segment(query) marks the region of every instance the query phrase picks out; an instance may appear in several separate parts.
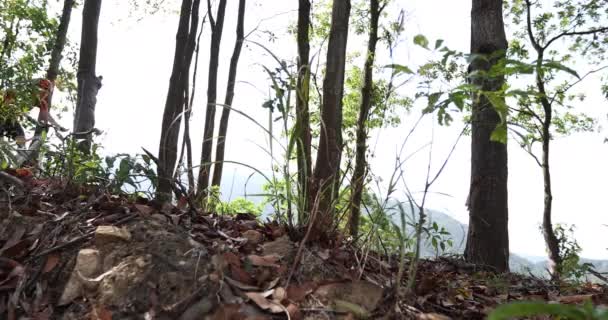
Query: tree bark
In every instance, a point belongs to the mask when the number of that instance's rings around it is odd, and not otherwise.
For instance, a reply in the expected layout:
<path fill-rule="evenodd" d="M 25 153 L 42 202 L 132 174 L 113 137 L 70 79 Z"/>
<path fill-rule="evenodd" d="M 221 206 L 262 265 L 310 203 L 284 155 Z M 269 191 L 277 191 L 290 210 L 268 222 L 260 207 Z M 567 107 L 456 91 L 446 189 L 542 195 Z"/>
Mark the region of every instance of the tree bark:
<path fill-rule="evenodd" d="M 368 133 L 366 123 L 368 120 L 372 105 L 373 87 L 373 69 L 378 39 L 378 33 L 379 19 L 381 11 L 379 4 L 379 0 L 370 0 L 370 26 L 367 53 L 364 69 L 364 83 L 361 89 L 361 105 L 360 105 L 356 131 L 356 146 L 355 165 L 351 182 L 351 194 L 349 224 L 349 230 L 351 235 L 356 239 L 358 236 L 360 216 L 361 210 L 360 210 L 366 174 L 367 162 L 366 156 L 367 146 L 367 139 Z"/>
<path fill-rule="evenodd" d="M 180 17 L 176 39 L 176 46 L 172 74 L 170 80 L 167 98 L 163 117 L 159 150 L 159 164 L 158 173 L 159 179 L 157 191 L 157 198 L 164 201 L 170 200 L 173 187 L 172 176 L 176 165 L 179 133 L 181 122 L 181 112 L 183 111 L 185 100 L 185 92 L 188 81 L 190 66 L 196 42 L 196 37 L 198 25 L 200 0 L 183 0 L 180 13 Z"/>
<path fill-rule="evenodd" d="M 315 199 L 319 199 L 316 218 L 313 222 L 314 237 L 326 236 L 328 231 L 332 230 L 334 222 L 336 183 L 339 179 L 342 148 L 342 103 L 345 72 L 346 48 L 348 36 L 349 18 L 351 5 L 349 0 L 334 0 L 332 10 L 332 20 L 328 45 L 326 68 L 326 73 L 323 84 L 323 96 L 321 114 L 321 128 L 318 152 L 313 176 L 315 187 L 312 193 L 311 203 L 315 203 Z"/>
<path fill-rule="evenodd" d="M 465 252 L 465 259 L 470 262 L 486 265 L 493 267 L 499 272 L 508 271 L 509 252 L 508 227 L 507 179 L 508 175 L 507 160 L 507 144 L 491 141 L 491 134 L 501 120 L 499 115 L 492 105 L 484 95 L 475 95 L 472 110 L 471 181 L 469 198 L 470 206 L 469 229 Z M 507 43 L 504 27 L 501 0 L 473 0 L 471 18 L 471 53 L 489 56 L 494 53 L 507 51 Z M 472 77 L 472 82 L 484 91 L 496 91 L 504 84 L 504 76 L 491 78 L 485 77 Z M 482 70 L 489 70 L 501 57 L 496 57 L 490 60 L 479 58 L 473 60 L 469 68 L 471 72 Z"/>
<path fill-rule="evenodd" d="M 212 185 L 219 187 L 221 183 L 225 150 L 225 143 L 227 134 L 229 117 L 233 100 L 235 93 L 235 86 L 238 64 L 244 40 L 244 21 L 246 5 L 246 0 L 239 0 L 236 37 L 236 41 L 230 63 L 226 93 L 223 110 L 221 115 L 215 158 Z"/>
<path fill-rule="evenodd" d="M 65 0 L 59 25 L 57 31 L 49 65 L 46 78 L 54 84 L 59 72 L 59 68 L 62 57 L 63 59 L 62 53 L 64 49 L 67 38 L 67 31 L 68 31 L 71 18 L 72 9 L 75 4 L 75 0 Z M 35 132 L 35 136 L 41 136 L 46 131 L 46 127 L 37 125 Z M 47 105 L 50 113 L 52 106 L 52 99 L 54 90 L 51 90 L 48 96 Z"/>
<path fill-rule="evenodd" d="M 86 0 L 84 4 L 79 64 L 77 76 L 78 84 L 77 104 L 74 119 L 74 137 L 77 139 L 85 139 L 79 144 L 84 152 L 89 152 L 91 145 L 91 131 L 94 127 L 95 123 L 95 110 L 98 91 L 101 87 L 101 77 L 96 76 L 96 65 L 98 38 L 98 25 L 102 0 Z"/>
<path fill-rule="evenodd" d="M 307 201 L 310 193 L 309 182 L 312 172 L 311 130 L 310 127 L 309 102 L 310 82 L 310 50 L 309 35 L 310 23 L 311 5 L 309 0 L 299 0 L 297 28 L 298 60 L 298 75 L 296 87 L 296 129 L 297 149 L 296 153 L 298 168 L 298 178 L 300 198 L 306 202 L 299 205 L 306 215 L 310 212 L 310 202 Z"/>
<path fill-rule="evenodd" d="M 552 120 L 552 106 L 547 97 L 544 80 L 544 76 L 542 68 L 542 62 L 544 58 L 544 49 L 537 47 L 536 82 L 540 97 L 540 101 L 543 108 L 544 116 L 542 127 L 542 156 L 541 163 L 543 175 L 544 201 L 542 229 L 549 256 L 550 264 L 549 269 L 552 279 L 557 280 L 560 276 L 562 261 L 559 248 L 559 242 L 555 234 L 552 222 L 552 202 L 553 198 L 552 194 L 551 175 L 549 162 L 550 150 L 550 141 L 551 139 L 550 128 Z"/>
<path fill-rule="evenodd" d="M 198 182 L 197 192 L 199 200 L 206 198 L 205 194 L 208 190 L 213 146 L 213 137 L 215 126 L 215 118 L 217 98 L 217 83 L 220 47 L 224 21 L 226 4 L 227 0 L 220 0 L 218 7 L 217 16 L 215 20 L 211 15 L 211 4 L 209 0 L 208 3 L 212 33 L 211 38 L 210 55 L 208 77 L 207 104 L 204 131 L 199 175 Z"/>

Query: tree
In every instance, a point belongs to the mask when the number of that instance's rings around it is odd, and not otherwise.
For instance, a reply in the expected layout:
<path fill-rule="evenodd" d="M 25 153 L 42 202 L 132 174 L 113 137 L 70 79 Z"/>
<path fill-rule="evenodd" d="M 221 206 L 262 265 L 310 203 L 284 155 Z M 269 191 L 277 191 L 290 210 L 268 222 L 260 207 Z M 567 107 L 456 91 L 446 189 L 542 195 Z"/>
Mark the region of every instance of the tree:
<path fill-rule="evenodd" d="M 67 40 L 67 34 L 71 17 L 72 9 L 75 4 L 75 0 L 65 0 L 59 25 L 57 29 L 48 70 L 47 71 L 46 78 L 54 84 L 59 73 L 59 69 L 62 58 L 62 54 Z M 46 127 L 42 126 L 36 126 L 35 136 L 41 136 L 46 131 Z M 48 96 L 47 106 L 48 104 L 49 112 L 52 105 L 53 91 L 52 90 Z"/>
<path fill-rule="evenodd" d="M 196 43 L 199 16 L 200 0 L 183 0 L 180 13 L 180 18 L 176 38 L 176 46 L 172 74 L 169 82 L 169 86 L 162 123 L 160 144 L 159 149 L 158 178 L 157 198 L 163 200 L 167 200 L 171 199 L 171 192 L 173 189 L 173 183 L 172 179 L 173 173 L 177 159 L 177 147 L 179 135 L 179 130 L 181 122 L 181 113 L 184 107 L 190 67 Z"/>
<path fill-rule="evenodd" d="M 478 94 L 474 98 L 472 107 L 471 162 L 471 175 L 469 201 L 470 214 L 468 235 L 465 251 L 465 260 L 475 263 L 492 266 L 499 272 L 508 270 L 509 247 L 508 234 L 507 171 L 507 145 L 491 138 L 496 129 L 501 123 L 501 117 L 489 99 L 489 94 Z M 476 86 L 483 92 L 496 92 L 504 85 L 504 75 L 490 76 L 484 74 L 503 57 L 507 49 L 507 42 L 504 27 L 501 0 L 473 0 L 471 15 L 471 62 L 469 67 L 471 83 Z"/>
<path fill-rule="evenodd" d="M 310 203 L 316 203 L 316 218 L 312 222 L 316 237 L 326 234 L 334 224 L 334 209 L 337 185 L 339 181 L 342 146 L 342 101 L 344 86 L 346 51 L 346 47 L 348 36 L 349 19 L 351 6 L 349 0 L 334 0 L 332 8 L 332 15 L 327 54 L 325 77 L 323 83 L 323 96 L 321 112 L 321 127 L 318 151 L 313 176 L 314 187 L 311 188 L 311 198 Z"/>
<path fill-rule="evenodd" d="M 608 14 L 600 5 L 600 1 L 555 1 L 552 8 L 534 16 L 532 12 L 534 5 L 527 0 L 522 2 L 516 2 L 509 8 L 516 26 L 520 27 L 520 31 L 515 33 L 516 38 L 510 48 L 509 57 L 515 60 L 512 64 L 514 74 L 531 74 L 533 79 L 524 88 L 506 91 L 504 95 L 517 98 L 517 108 L 514 108 L 510 118 L 511 130 L 521 147 L 529 153 L 542 171 L 544 199 L 543 203 L 542 230 L 550 261 L 550 273 L 555 280 L 559 278 L 563 258 L 560 249 L 560 241 L 556 235 L 552 220 L 552 209 L 553 197 L 550 164 L 550 142 L 557 135 L 565 135 L 572 132 L 593 130 L 594 121 L 585 115 L 573 112 L 569 102 L 580 101 L 583 97 L 571 94 L 568 92 L 590 74 L 604 70 L 606 66 L 593 70 L 582 76 L 564 64 L 572 63 L 578 59 L 585 59 L 588 65 L 603 64 L 607 47 L 605 38 L 608 33 L 606 22 Z M 540 156 L 532 149 L 536 142 L 541 144 Z M 533 60 L 530 64 L 526 62 L 530 54 L 528 47 L 532 48 Z"/>
<path fill-rule="evenodd" d="M 298 169 L 298 182 L 300 194 L 306 203 L 302 204 L 302 208 L 304 212 L 310 212 L 310 203 L 306 200 L 310 194 L 309 179 L 312 174 L 312 159 L 310 117 L 309 105 L 310 91 L 310 45 L 309 38 L 311 19 L 310 20 L 311 8 L 311 4 L 309 0 L 299 0 L 297 29 L 298 62 L 297 60 L 298 76 L 296 86 L 296 116 L 295 133 L 297 141 L 297 150 L 296 150 Z"/>
<path fill-rule="evenodd" d="M 94 129 L 95 121 L 95 110 L 98 91 L 101 87 L 101 83 L 102 77 L 96 75 L 97 42 L 98 36 L 98 25 L 102 0 L 86 0 L 84 3 L 83 13 L 80 54 L 77 77 L 78 83 L 78 88 L 77 101 L 74 119 L 74 137 L 77 139 L 84 139 L 80 145 L 83 151 L 90 151 L 92 130 Z"/>
<path fill-rule="evenodd" d="M 208 82 L 206 112 L 200 167 L 197 190 L 197 197 L 201 200 L 205 198 L 208 190 L 211 165 L 211 160 L 213 145 L 213 139 L 215 124 L 215 118 L 217 98 L 217 83 L 220 47 L 223 29 L 226 5 L 227 0 L 220 0 L 218 7 L 216 18 L 213 17 L 211 7 L 211 0 L 207 0 L 211 29 L 211 39 L 208 78 Z"/>
<path fill-rule="evenodd" d="M 225 143 L 227 134 L 229 117 L 234 96 L 235 87 L 238 63 L 244 40 L 244 21 L 246 4 L 246 0 L 239 0 L 236 37 L 236 41 L 230 63 L 227 87 L 225 99 L 220 121 L 218 138 L 217 142 L 213 174 L 212 185 L 219 187 L 221 182 L 225 149 Z"/>
<path fill-rule="evenodd" d="M 376 47 L 378 40 L 378 31 L 380 15 L 386 3 L 380 8 L 380 0 L 370 0 L 370 22 L 368 44 L 364 69 L 364 83 L 361 89 L 361 101 L 357 123 L 356 136 L 355 166 L 351 181 L 351 194 L 349 224 L 349 230 L 351 235 L 356 239 L 358 235 L 359 224 L 361 209 L 360 207 L 362 199 L 367 166 L 366 154 L 367 148 L 367 123 L 372 106 L 373 90 L 373 69 L 376 52 Z"/>

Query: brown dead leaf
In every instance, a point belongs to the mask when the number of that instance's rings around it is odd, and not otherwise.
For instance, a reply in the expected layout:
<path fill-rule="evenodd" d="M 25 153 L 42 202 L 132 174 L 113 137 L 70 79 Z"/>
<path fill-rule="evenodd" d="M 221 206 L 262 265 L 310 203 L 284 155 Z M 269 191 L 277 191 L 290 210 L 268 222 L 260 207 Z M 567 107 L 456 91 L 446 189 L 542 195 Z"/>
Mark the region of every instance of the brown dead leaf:
<path fill-rule="evenodd" d="M 11 235 L 11 236 L 0 250 L 0 254 L 1 256 L 2 252 L 18 243 L 22 238 L 26 231 L 25 227 L 21 226 L 17 226 L 15 230 Z"/>
<path fill-rule="evenodd" d="M 299 320 L 303 319 L 303 315 L 300 309 L 297 305 L 293 304 L 289 304 L 286 308 L 291 320 Z"/>
<path fill-rule="evenodd" d="M 307 282 L 300 285 L 290 285 L 287 289 L 287 298 L 294 302 L 298 302 L 302 301 L 310 294 L 314 291 L 316 286 L 315 284 L 311 282 Z"/>
<path fill-rule="evenodd" d="M 53 270 L 57 265 L 59 261 L 61 255 L 54 253 L 48 255 L 43 269 L 42 272 L 44 274 L 49 272 Z"/>
<path fill-rule="evenodd" d="M 17 260 L 22 257 L 28 252 L 30 247 L 32 243 L 32 241 L 30 238 L 26 238 L 9 247 L 8 247 L 0 253 L 0 256 L 9 258 Z"/>
<path fill-rule="evenodd" d="M 134 205 L 138 212 L 144 215 L 148 215 L 153 214 L 151 213 L 155 211 L 155 209 L 147 205 L 140 204 L 136 204 Z"/>
<path fill-rule="evenodd" d="M 97 306 L 93 308 L 91 315 L 91 320 L 112 320 L 112 313 L 103 306 Z"/>
<path fill-rule="evenodd" d="M 236 280 L 246 284 L 252 285 L 254 284 L 254 280 L 249 273 L 242 268 L 237 266 L 231 265 L 230 266 L 230 274 L 232 278 Z"/>
<path fill-rule="evenodd" d="M 582 295 L 562 296 L 557 298 L 557 302 L 565 304 L 572 304 L 583 303 L 583 302 L 592 300 L 594 296 L 594 294 L 582 294 Z"/>
<path fill-rule="evenodd" d="M 264 293 L 256 292 L 246 292 L 245 294 L 259 307 L 264 310 L 270 311 L 272 313 L 280 313 L 285 312 L 285 308 L 277 302 L 269 300 L 265 297 L 272 295 L 275 290 L 270 290 Z"/>
<path fill-rule="evenodd" d="M 242 290 L 249 291 L 255 290 L 259 290 L 260 289 L 259 287 L 246 284 L 239 281 L 231 278 L 227 276 L 224 277 L 224 278 L 226 282 L 232 286 Z"/>
<path fill-rule="evenodd" d="M 262 256 L 254 255 L 250 255 L 247 257 L 251 263 L 252 265 L 262 267 L 278 267 L 280 266 L 276 263 L 280 260 L 280 256 L 273 254 L 271 255 Z"/>

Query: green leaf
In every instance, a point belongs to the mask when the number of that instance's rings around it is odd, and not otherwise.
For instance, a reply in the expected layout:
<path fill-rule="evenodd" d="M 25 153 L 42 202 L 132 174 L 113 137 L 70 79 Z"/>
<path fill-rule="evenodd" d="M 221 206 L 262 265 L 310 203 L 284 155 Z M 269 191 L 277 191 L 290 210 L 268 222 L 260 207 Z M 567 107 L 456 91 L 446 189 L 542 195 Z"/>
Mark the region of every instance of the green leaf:
<path fill-rule="evenodd" d="M 385 68 L 389 68 L 393 69 L 395 74 L 405 73 L 406 74 L 414 74 L 414 72 L 408 67 L 404 65 L 396 64 L 390 64 L 383 67 Z"/>
<path fill-rule="evenodd" d="M 588 319 L 584 311 L 577 307 L 568 305 L 556 304 L 549 304 L 542 302 L 517 302 L 500 306 L 493 311 L 488 317 L 488 320 L 497 320 L 510 319 L 516 317 L 520 317 L 540 315 L 548 315 L 564 317 L 569 319 L 580 320 Z"/>
<path fill-rule="evenodd" d="M 421 34 L 419 34 L 414 37 L 414 44 L 415 44 L 422 47 L 426 49 L 428 49 L 429 40 L 423 35 Z"/>
<path fill-rule="evenodd" d="M 443 39 L 438 39 L 437 41 L 436 39 L 435 45 L 435 49 L 439 49 L 442 45 L 444 41 Z"/>
<path fill-rule="evenodd" d="M 507 143 L 507 128 L 506 124 L 499 124 L 494 130 L 491 135 L 490 140 L 495 142 L 499 142 L 505 144 Z"/>
<path fill-rule="evenodd" d="M 543 64 L 543 67 L 551 69 L 553 69 L 566 72 L 574 76 L 579 79 L 580 79 L 580 77 L 576 71 L 570 68 L 565 66 L 559 62 L 557 61 L 548 61 Z"/>

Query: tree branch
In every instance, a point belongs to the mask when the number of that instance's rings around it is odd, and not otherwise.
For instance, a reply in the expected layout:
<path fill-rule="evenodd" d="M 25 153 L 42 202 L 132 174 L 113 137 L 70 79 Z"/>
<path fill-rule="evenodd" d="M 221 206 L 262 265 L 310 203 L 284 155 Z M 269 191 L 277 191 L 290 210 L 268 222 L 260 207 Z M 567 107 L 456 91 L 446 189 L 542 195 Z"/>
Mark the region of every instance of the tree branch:
<path fill-rule="evenodd" d="M 547 42 L 542 48 L 543 50 L 547 48 L 555 41 L 565 36 L 584 35 L 588 35 L 600 33 L 608 32 L 608 27 L 601 27 L 603 28 L 592 29 L 581 31 L 564 32 L 554 37 L 548 41 Z"/>

